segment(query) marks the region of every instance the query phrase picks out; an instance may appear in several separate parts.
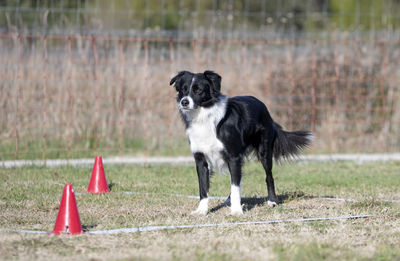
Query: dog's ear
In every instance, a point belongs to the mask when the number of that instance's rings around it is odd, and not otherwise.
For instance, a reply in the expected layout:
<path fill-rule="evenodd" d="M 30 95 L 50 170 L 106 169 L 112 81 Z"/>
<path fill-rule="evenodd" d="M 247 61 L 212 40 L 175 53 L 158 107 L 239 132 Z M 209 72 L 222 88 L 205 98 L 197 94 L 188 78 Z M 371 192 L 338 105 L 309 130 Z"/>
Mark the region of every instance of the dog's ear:
<path fill-rule="evenodd" d="M 212 71 L 208 71 L 208 70 L 204 72 L 205 77 L 212 83 L 214 91 L 215 91 L 219 93 L 221 89 L 221 76 L 216 73 Z"/>
<path fill-rule="evenodd" d="M 174 84 L 176 81 L 186 73 L 186 71 L 182 71 L 180 72 L 170 80 L 170 85 Z"/>

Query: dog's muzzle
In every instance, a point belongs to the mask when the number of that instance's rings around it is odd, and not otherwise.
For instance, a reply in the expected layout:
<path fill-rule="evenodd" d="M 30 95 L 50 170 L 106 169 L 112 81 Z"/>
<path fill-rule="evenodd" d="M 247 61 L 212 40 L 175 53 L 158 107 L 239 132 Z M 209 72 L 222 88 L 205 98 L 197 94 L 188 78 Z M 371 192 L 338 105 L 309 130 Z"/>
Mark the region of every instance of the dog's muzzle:
<path fill-rule="evenodd" d="M 196 107 L 193 100 L 192 100 L 190 96 L 186 96 L 182 98 L 179 103 L 179 109 L 184 110 L 192 110 L 196 108 Z"/>
<path fill-rule="evenodd" d="M 186 98 L 183 98 L 180 103 L 182 107 L 182 108 L 187 109 L 188 109 L 189 105 L 190 105 L 190 101 Z"/>

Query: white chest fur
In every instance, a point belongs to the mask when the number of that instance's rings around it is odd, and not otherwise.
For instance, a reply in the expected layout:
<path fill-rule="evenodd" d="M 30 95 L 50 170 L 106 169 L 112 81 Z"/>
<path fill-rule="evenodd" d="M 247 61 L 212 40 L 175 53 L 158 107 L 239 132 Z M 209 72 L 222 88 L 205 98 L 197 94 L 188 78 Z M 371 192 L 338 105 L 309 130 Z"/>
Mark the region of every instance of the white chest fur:
<path fill-rule="evenodd" d="M 204 154 L 210 167 L 222 173 L 226 169 L 225 162 L 222 157 L 222 152 L 224 148 L 223 144 L 217 137 L 216 128 L 218 124 L 224 116 L 226 112 L 226 97 L 222 97 L 220 101 L 210 108 L 200 108 L 192 115 L 189 128 L 186 131 L 188 137 L 190 141 L 190 146 L 192 153 L 200 152 Z"/>

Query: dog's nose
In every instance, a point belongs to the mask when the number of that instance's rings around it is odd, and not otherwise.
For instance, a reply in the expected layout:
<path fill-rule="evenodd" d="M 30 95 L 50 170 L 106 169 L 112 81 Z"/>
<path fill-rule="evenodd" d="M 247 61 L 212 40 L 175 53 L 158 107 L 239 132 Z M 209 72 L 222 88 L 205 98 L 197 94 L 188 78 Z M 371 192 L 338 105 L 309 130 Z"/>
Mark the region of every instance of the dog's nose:
<path fill-rule="evenodd" d="M 181 104 L 183 107 L 187 107 L 189 104 L 189 100 L 185 98 L 186 99 L 182 99 L 181 102 Z"/>

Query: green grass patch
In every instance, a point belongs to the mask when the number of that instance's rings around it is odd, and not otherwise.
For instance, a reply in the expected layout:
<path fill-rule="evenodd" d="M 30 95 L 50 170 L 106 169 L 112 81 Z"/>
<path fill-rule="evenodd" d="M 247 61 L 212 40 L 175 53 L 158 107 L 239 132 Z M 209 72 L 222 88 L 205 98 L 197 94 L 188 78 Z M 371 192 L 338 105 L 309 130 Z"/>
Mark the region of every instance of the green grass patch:
<path fill-rule="evenodd" d="M 82 225 L 87 230 L 95 230 L 152 225 L 166 225 L 268 220 L 370 214 L 379 215 L 375 218 L 317 222 L 272 224 L 248 226 L 190 229 L 115 235 L 45 236 L 0 232 L 0 249 L 5 259 L 168 259 L 223 260 L 273 259 L 286 260 L 392 260 L 400 257 L 396 247 L 400 239 L 399 204 L 380 201 L 384 199 L 400 199 L 399 162 L 373 163 L 361 165 L 349 162 L 341 162 L 275 165 L 273 170 L 278 197 L 282 204 L 270 209 L 262 197 L 267 196 L 264 171 L 260 164 L 251 162 L 245 165 L 242 189 L 244 215 L 238 217 L 229 215 L 229 208 L 220 206 L 224 200 L 210 200 L 210 208 L 215 210 L 204 216 L 193 216 L 189 213 L 197 207 L 198 200 L 171 196 L 171 194 L 198 195 L 197 176 L 193 165 L 178 166 L 162 165 L 104 165 L 111 193 L 103 195 L 93 195 L 86 193 L 91 173 L 91 167 L 75 167 L 67 166 L 51 168 L 42 167 L 0 168 L 0 228 L 44 230 L 51 231 L 54 225 L 64 185 L 70 182 L 74 186 Z M 211 181 L 210 196 L 228 196 L 230 192 L 230 176 L 215 174 Z M 357 202 L 330 201 L 318 198 L 322 196 L 348 198 L 355 198 Z M 137 194 L 125 194 L 128 190 Z M 118 254 L 112 251 L 119 248 Z"/>

